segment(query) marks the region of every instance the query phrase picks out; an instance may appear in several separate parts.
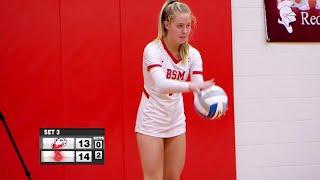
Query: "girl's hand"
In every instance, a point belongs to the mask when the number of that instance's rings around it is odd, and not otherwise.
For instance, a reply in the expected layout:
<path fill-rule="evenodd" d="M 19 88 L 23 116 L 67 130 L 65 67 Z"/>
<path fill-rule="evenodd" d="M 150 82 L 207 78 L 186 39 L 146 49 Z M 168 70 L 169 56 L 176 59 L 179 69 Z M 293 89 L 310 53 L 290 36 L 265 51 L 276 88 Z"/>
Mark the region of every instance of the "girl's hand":
<path fill-rule="evenodd" d="M 191 82 L 189 85 L 189 86 L 190 91 L 197 92 L 201 92 L 199 91 L 204 90 L 208 88 L 209 88 L 215 84 L 213 79 L 210 80 L 202 82 Z"/>

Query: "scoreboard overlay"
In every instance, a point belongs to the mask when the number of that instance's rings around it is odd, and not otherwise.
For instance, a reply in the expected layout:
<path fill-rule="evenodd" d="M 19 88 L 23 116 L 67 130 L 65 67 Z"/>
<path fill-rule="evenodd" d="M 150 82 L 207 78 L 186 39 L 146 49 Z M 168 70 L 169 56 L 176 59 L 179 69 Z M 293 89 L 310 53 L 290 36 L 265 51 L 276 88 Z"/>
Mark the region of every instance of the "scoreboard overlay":
<path fill-rule="evenodd" d="M 104 128 L 40 128 L 40 163 L 43 164 L 100 164 L 104 165 L 105 153 L 105 147 Z"/>

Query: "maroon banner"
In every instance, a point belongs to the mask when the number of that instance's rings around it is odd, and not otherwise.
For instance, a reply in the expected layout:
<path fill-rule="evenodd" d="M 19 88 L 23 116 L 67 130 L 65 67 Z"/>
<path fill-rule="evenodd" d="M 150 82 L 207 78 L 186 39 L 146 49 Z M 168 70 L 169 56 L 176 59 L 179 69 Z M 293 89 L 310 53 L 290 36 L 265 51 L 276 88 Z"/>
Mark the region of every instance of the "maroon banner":
<path fill-rule="evenodd" d="M 272 42 L 320 42 L 320 0 L 270 0 L 265 0 L 266 15 L 267 35 L 267 41 Z"/>

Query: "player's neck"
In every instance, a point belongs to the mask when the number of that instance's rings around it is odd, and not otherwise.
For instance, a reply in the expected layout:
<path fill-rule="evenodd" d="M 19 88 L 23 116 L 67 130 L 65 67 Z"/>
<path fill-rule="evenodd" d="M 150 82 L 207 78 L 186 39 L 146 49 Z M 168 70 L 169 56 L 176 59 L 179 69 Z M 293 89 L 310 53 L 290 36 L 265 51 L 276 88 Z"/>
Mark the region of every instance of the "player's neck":
<path fill-rule="evenodd" d="M 164 39 L 164 41 L 169 51 L 176 56 L 177 55 L 179 55 L 179 50 L 180 44 L 173 42 L 167 35 Z"/>

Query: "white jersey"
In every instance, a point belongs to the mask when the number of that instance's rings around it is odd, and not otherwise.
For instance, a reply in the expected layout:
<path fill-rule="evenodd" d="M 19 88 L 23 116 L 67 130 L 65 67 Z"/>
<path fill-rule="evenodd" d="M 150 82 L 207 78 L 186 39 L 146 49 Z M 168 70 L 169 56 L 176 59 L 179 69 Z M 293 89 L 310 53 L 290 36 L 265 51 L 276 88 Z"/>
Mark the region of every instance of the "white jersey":
<path fill-rule="evenodd" d="M 185 118 L 183 99 L 182 93 L 175 93 L 161 94 L 155 83 L 150 71 L 154 67 L 161 67 L 166 76 L 167 79 L 171 79 L 177 81 L 186 81 L 190 73 L 193 74 L 202 74 L 202 61 L 199 52 L 194 48 L 190 46 L 189 51 L 189 57 L 187 63 L 183 63 L 175 59 L 174 57 L 166 47 L 163 41 L 155 40 L 147 45 L 144 50 L 143 61 L 144 91 L 142 95 L 137 115 L 135 131 L 144 134 L 156 137 L 163 137 L 161 138 L 173 137 L 186 132 L 185 123 L 186 116 Z"/>

